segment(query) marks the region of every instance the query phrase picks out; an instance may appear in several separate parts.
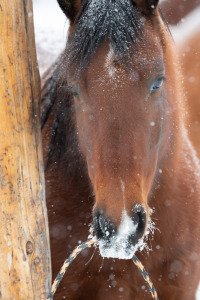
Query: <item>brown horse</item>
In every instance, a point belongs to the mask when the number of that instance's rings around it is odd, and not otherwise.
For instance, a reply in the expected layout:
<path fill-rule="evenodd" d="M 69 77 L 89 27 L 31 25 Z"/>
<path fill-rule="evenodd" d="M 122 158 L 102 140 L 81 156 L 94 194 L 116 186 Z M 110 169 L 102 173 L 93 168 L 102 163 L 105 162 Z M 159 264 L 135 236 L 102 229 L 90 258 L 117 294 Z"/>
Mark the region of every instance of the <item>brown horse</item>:
<path fill-rule="evenodd" d="M 51 243 L 53 274 L 55 276 L 66 257 L 79 242 L 86 240 L 90 230 L 98 239 L 98 248 L 94 251 L 86 251 L 72 264 L 57 294 L 57 299 L 84 300 L 121 299 L 126 300 L 151 298 L 140 275 L 130 259 L 134 252 L 140 258 L 152 277 L 161 300 L 194 300 L 200 277 L 200 236 L 200 166 L 185 129 L 185 104 L 182 78 L 172 40 L 157 8 L 158 0 L 93 0 L 77 1 L 59 0 L 59 4 L 71 22 L 66 50 L 49 74 L 43 91 L 43 103 L 42 118 L 47 197 Z"/>

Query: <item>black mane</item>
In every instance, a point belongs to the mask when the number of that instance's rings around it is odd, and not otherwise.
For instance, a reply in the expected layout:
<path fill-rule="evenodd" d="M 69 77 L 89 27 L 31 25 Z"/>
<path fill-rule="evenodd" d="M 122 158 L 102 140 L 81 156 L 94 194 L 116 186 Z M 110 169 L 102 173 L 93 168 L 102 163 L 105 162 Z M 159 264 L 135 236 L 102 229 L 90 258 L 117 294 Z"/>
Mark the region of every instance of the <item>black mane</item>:
<path fill-rule="evenodd" d="M 68 41 L 66 53 L 68 63 L 74 67 L 79 74 L 88 64 L 91 58 L 95 53 L 98 48 L 103 42 L 107 38 L 114 52 L 118 59 L 123 59 L 128 58 L 130 48 L 142 35 L 144 24 L 144 19 L 141 12 L 134 4 L 133 0 L 84 0 L 82 6 L 81 10 L 75 22 L 75 31 Z"/>

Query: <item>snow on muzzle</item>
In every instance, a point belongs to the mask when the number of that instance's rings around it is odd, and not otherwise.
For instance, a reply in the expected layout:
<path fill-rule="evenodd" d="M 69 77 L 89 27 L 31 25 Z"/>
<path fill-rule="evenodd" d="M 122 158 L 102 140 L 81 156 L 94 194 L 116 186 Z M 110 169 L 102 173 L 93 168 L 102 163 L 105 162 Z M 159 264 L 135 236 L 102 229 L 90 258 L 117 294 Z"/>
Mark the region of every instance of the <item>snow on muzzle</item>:
<path fill-rule="evenodd" d="M 122 212 L 120 224 L 118 228 L 115 225 L 106 215 L 103 210 L 96 211 L 94 215 L 94 223 L 93 221 L 94 232 L 98 240 L 99 249 L 102 257 L 124 259 L 131 259 L 134 253 L 141 247 L 143 242 L 143 238 L 146 226 L 146 214 L 145 210 L 142 205 L 136 205 L 132 211 L 132 215 L 128 215 L 125 209 Z"/>

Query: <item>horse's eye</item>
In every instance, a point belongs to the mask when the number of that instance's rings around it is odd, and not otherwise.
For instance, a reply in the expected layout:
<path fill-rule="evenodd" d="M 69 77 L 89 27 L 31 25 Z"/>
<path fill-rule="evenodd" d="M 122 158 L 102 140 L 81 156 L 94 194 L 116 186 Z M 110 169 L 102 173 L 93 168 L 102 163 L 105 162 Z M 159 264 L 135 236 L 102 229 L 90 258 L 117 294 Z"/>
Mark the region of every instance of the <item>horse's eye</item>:
<path fill-rule="evenodd" d="M 165 78 L 164 76 L 157 78 L 153 84 L 152 85 L 150 89 L 150 91 L 151 93 L 156 91 L 160 89 L 162 86 L 164 82 Z"/>

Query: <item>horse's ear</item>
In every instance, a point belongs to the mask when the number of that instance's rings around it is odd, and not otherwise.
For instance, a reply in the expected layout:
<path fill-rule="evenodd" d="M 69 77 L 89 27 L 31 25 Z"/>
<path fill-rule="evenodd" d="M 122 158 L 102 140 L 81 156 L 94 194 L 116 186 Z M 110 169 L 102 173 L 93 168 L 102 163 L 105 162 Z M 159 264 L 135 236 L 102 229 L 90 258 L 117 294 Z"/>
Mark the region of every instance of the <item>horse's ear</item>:
<path fill-rule="evenodd" d="M 76 3 L 77 4 L 75 0 L 57 0 L 58 3 L 62 10 L 65 14 L 69 20 L 73 22 L 75 19 L 77 12 L 77 7 Z"/>
<path fill-rule="evenodd" d="M 149 14 L 153 14 L 156 9 L 158 5 L 159 1 L 160 0 L 133 0 L 133 1 L 137 6 L 141 8 L 144 13 Z"/>

